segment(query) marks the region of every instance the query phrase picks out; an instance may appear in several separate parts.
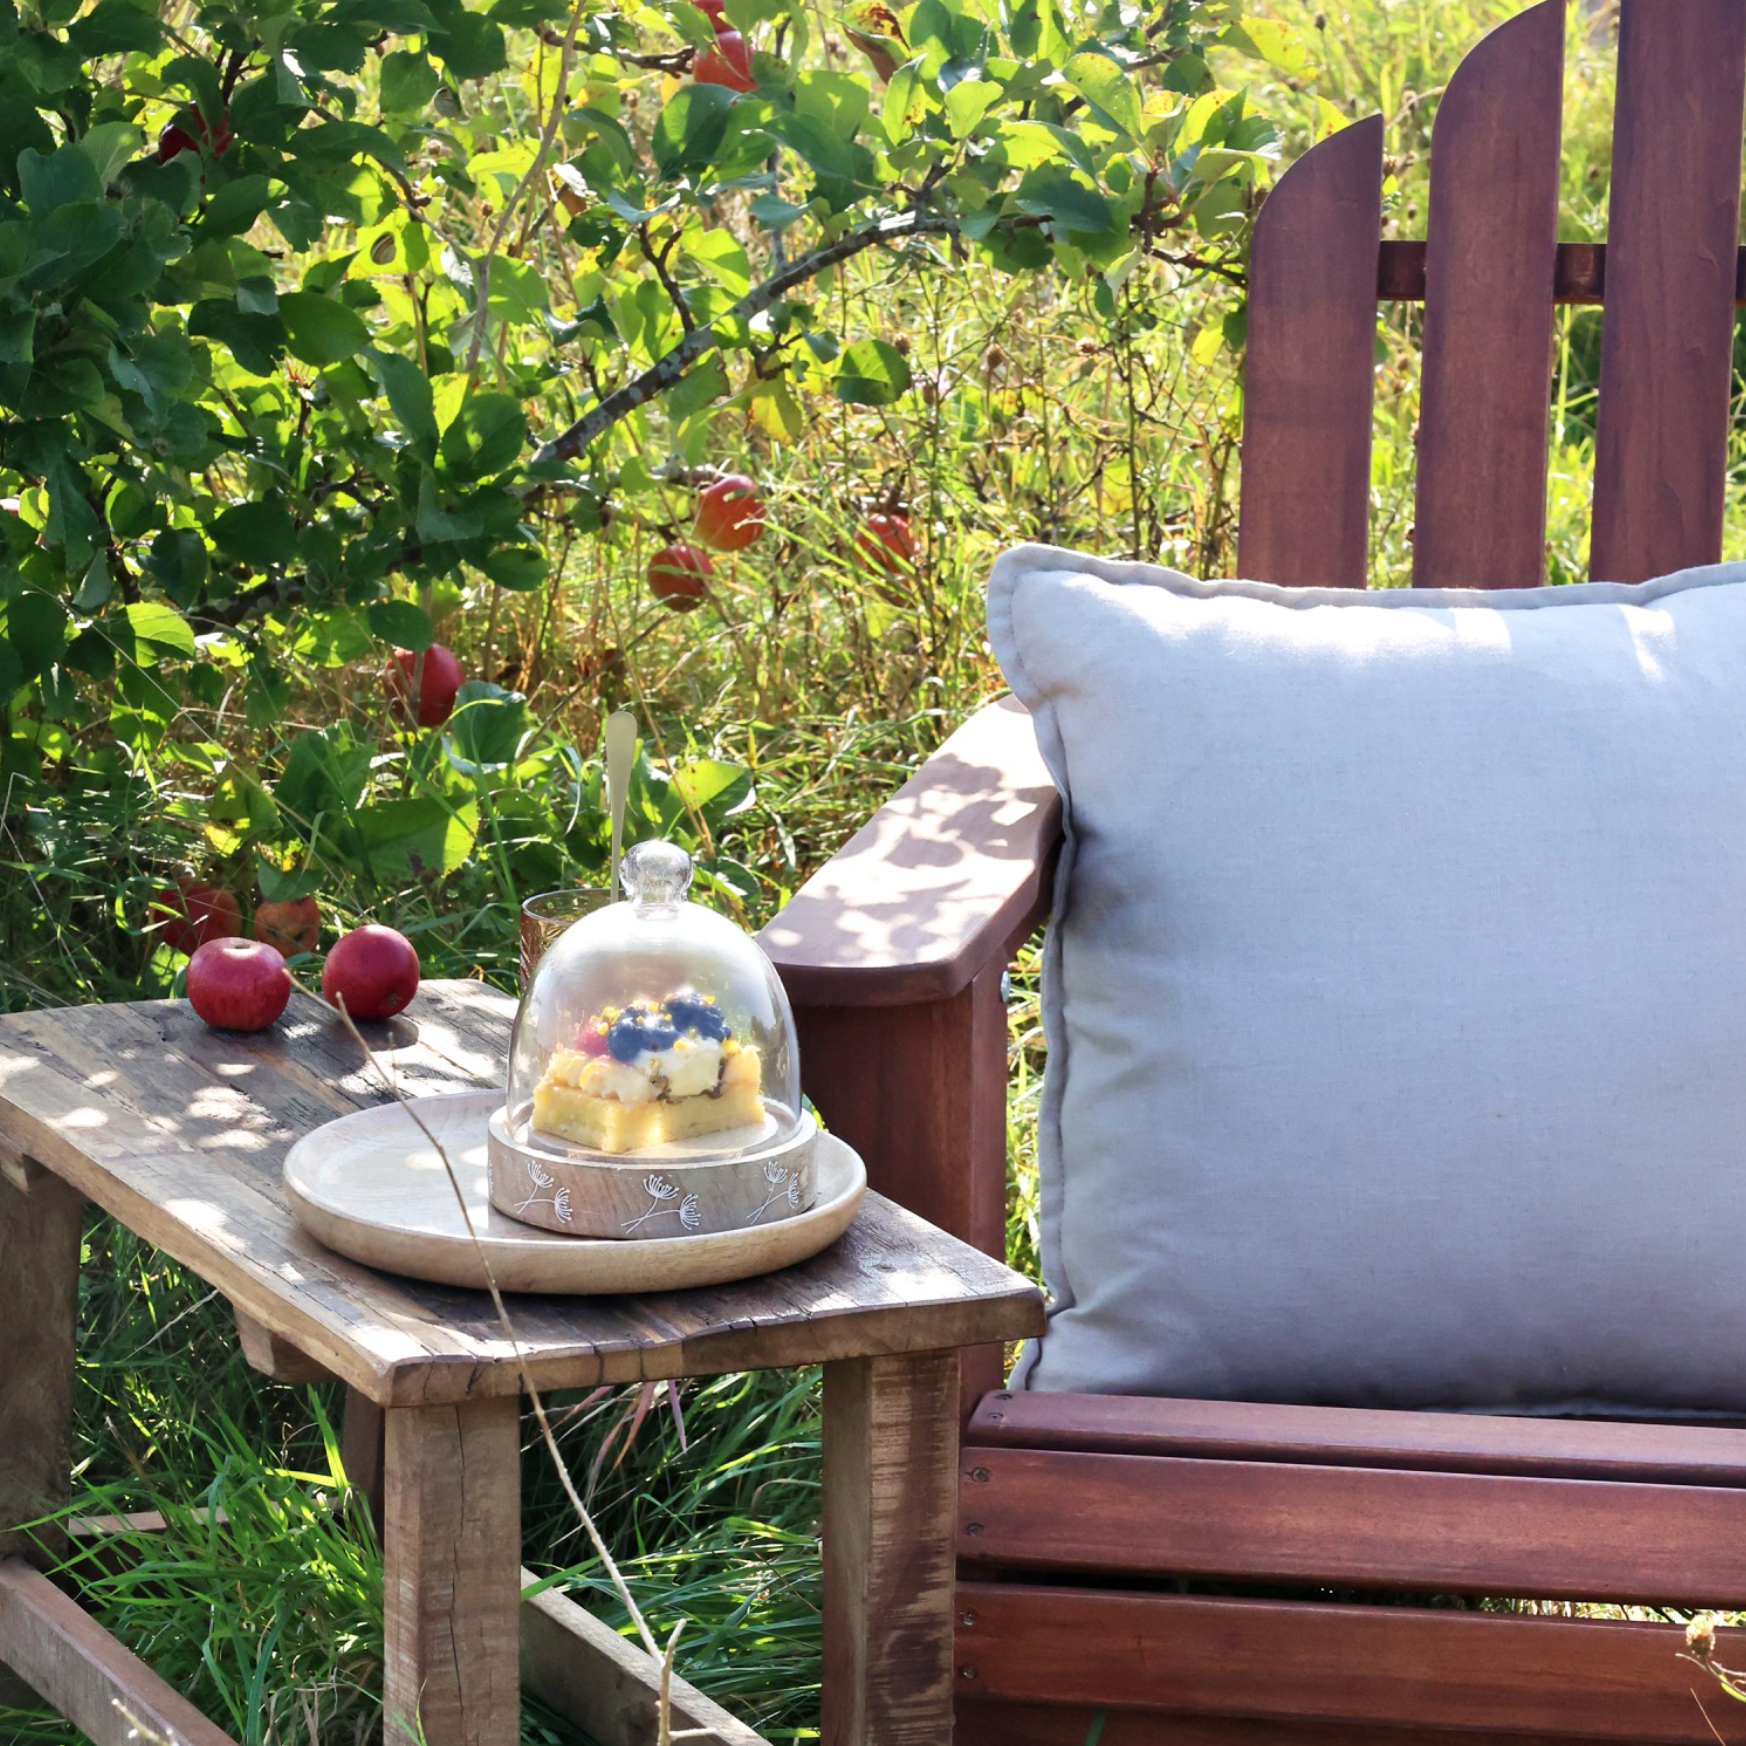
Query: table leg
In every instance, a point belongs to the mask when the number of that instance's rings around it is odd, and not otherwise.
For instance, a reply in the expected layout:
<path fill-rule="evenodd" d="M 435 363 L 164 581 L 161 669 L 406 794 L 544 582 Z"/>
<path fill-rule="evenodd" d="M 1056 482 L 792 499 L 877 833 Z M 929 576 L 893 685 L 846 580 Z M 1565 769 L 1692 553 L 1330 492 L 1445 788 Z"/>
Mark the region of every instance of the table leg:
<path fill-rule="evenodd" d="M 824 1368 L 824 1678 L 822 1730 L 823 1746 L 942 1746 L 952 1734 L 953 1589 L 959 1416 L 959 1356 L 948 1352 L 840 1360 Z"/>
<path fill-rule="evenodd" d="M 83 1197 L 38 1164 L 8 1154 L 0 1159 L 0 1301 L 5 1306 L 11 1333 L 0 1345 L 0 1557 L 18 1556 L 37 1563 L 65 1537 L 57 1530 L 25 1532 L 19 1526 L 66 1506 L 70 1496 L 72 1387 L 74 1372 Z M 0 1663 L 0 1704 L 32 1706 L 36 1695 Z"/>
<path fill-rule="evenodd" d="M 519 1401 L 511 1395 L 450 1406 L 389 1409 L 386 1414 L 383 1538 L 385 1561 L 385 1746 L 519 1746 L 521 1731 L 518 1643 L 520 1576 Z"/>

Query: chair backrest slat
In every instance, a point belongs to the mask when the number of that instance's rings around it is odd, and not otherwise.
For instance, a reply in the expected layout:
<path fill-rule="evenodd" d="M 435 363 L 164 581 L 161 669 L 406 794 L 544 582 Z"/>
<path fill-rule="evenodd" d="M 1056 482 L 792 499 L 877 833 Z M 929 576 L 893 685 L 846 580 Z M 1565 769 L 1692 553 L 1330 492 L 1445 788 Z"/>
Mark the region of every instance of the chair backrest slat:
<path fill-rule="evenodd" d="M 1718 561 L 1721 552 L 1740 204 L 1743 109 L 1746 105 L 1746 4 L 1741 0 L 1623 0 L 1613 154 L 1590 575 L 1600 579 L 1632 583 L 1682 566 Z"/>
<path fill-rule="evenodd" d="M 1543 573 L 1547 453 L 1556 278 L 1564 0 L 1543 0 L 1496 29 L 1463 59 L 1438 105 L 1431 157 L 1413 573 L 1416 586 L 1524 587 L 1539 584 Z"/>
<path fill-rule="evenodd" d="M 1326 139 L 1297 161 L 1274 187 L 1256 221 L 1249 280 L 1239 574 L 1286 585 L 1363 586 L 1366 579 L 1371 440 L 1380 242 L 1383 123 L 1371 116 Z"/>

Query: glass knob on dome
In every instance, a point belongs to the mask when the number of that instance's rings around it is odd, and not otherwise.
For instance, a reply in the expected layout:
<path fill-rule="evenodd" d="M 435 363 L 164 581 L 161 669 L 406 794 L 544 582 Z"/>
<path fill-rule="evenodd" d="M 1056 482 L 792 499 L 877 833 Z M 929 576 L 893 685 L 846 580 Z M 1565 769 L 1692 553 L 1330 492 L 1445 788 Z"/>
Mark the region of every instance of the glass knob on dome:
<path fill-rule="evenodd" d="M 665 840 L 653 840 L 635 845 L 626 853 L 621 867 L 620 878 L 627 898 L 640 905 L 676 904 L 685 898 L 693 879 L 693 864 L 690 856 L 677 845 Z"/>

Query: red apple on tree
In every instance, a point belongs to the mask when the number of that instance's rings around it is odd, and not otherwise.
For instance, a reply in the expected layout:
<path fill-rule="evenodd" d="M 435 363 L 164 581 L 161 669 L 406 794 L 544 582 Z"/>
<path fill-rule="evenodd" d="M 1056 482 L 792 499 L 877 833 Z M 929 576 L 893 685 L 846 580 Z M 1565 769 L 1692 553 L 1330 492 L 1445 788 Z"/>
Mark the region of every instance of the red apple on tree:
<path fill-rule="evenodd" d="M 723 0 L 693 0 L 694 4 L 710 18 L 712 25 L 718 32 L 726 27 L 723 22 L 724 8 Z"/>
<path fill-rule="evenodd" d="M 855 547 L 862 566 L 878 577 L 891 578 L 914 573 L 917 553 L 917 545 L 909 517 L 901 512 L 875 512 L 868 515 L 856 536 Z"/>
<path fill-rule="evenodd" d="M 201 152 L 208 151 L 215 156 L 222 156 L 235 141 L 229 109 L 222 112 L 216 129 L 210 126 L 198 109 L 187 111 L 165 126 L 160 134 L 156 152 L 157 162 L 166 164 L 185 151 Z"/>
<path fill-rule="evenodd" d="M 696 537 L 706 546 L 719 551 L 740 551 L 752 544 L 761 534 L 765 525 L 765 505 L 754 481 L 744 475 L 728 474 L 717 479 L 699 494 L 694 527 Z"/>
<path fill-rule="evenodd" d="M 326 956 L 321 982 L 322 997 L 357 1021 L 385 1019 L 403 1010 L 416 993 L 421 975 L 417 952 L 405 935 L 381 924 L 367 924 L 342 936 Z"/>
<path fill-rule="evenodd" d="M 723 86 L 738 92 L 749 92 L 756 88 L 756 81 L 752 75 L 750 50 L 741 32 L 730 27 L 723 28 L 718 19 L 715 48 L 703 52 L 695 61 L 694 76 L 697 82 Z"/>
<path fill-rule="evenodd" d="M 176 886 L 156 893 L 148 905 L 148 920 L 161 923 L 160 938 L 174 951 L 191 955 L 208 942 L 241 936 L 240 907 L 234 892 L 201 881 L 179 880 Z"/>
<path fill-rule="evenodd" d="M 647 579 L 651 593 L 675 612 L 687 612 L 702 604 L 707 594 L 707 584 L 714 571 L 714 565 L 708 554 L 697 546 L 681 541 L 663 547 L 652 556 L 647 569 Z"/>
<path fill-rule="evenodd" d="M 195 1013 L 211 1027 L 243 1031 L 262 1030 L 276 1021 L 286 1008 L 294 984 L 282 955 L 275 947 L 260 941 L 226 939 L 209 941 L 194 952 L 186 971 L 186 993 Z"/>
<path fill-rule="evenodd" d="M 313 896 L 292 900 L 265 901 L 256 906 L 254 918 L 254 935 L 257 940 L 273 946 L 287 957 L 315 950 L 319 944 L 320 920 L 318 904 Z"/>
<path fill-rule="evenodd" d="M 418 692 L 417 723 L 421 728 L 442 726 L 453 712 L 457 693 L 465 678 L 464 671 L 457 657 L 444 645 L 433 643 L 422 653 L 423 669 Z M 385 670 L 386 683 L 397 710 L 404 713 L 420 658 L 414 651 L 399 648 Z"/>

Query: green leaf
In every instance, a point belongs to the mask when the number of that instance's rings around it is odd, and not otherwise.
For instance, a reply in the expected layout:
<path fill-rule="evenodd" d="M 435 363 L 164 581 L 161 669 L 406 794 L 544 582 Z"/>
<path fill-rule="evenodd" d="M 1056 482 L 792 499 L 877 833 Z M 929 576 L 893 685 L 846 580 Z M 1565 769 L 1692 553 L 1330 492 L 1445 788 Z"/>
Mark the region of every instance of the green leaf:
<path fill-rule="evenodd" d="M 380 385 L 414 452 L 427 461 L 435 462 L 439 436 L 434 407 L 434 398 L 430 378 L 410 357 L 373 349 L 367 360 L 368 366 Z"/>
<path fill-rule="evenodd" d="M 369 803 L 357 809 L 353 816 L 359 860 L 377 877 L 409 878 L 450 873 L 465 862 L 477 837 L 477 809 L 470 804 L 457 809 L 432 796 Z"/>
<path fill-rule="evenodd" d="M 911 385 L 911 374 L 906 360 L 896 347 L 883 340 L 867 339 L 853 344 L 845 351 L 833 385 L 838 398 L 846 403 L 877 407 L 894 403 Z"/>
<path fill-rule="evenodd" d="M 296 556 L 296 534 L 290 510 L 283 499 L 275 496 L 257 502 L 238 504 L 224 511 L 212 525 L 213 541 L 223 553 L 258 570 L 265 570 L 269 565 L 289 563 Z"/>
<path fill-rule="evenodd" d="M 772 193 L 767 192 L 757 196 L 751 201 L 748 209 L 752 217 L 766 229 L 779 232 L 803 217 L 807 210 L 806 206 L 784 200 Z"/>
<path fill-rule="evenodd" d="M 959 81 L 947 94 L 945 104 L 948 125 L 954 137 L 961 139 L 971 134 L 1002 94 L 1000 87 L 989 79 Z"/>
<path fill-rule="evenodd" d="M 441 437 L 441 458 L 450 474 L 471 482 L 502 472 L 514 464 L 527 442 L 526 418 L 519 401 L 514 396 L 498 392 L 470 393 Z"/>
<path fill-rule="evenodd" d="M 1014 202 L 1021 212 L 1050 218 L 1066 230 L 1097 234 L 1113 231 L 1118 224 L 1114 204 L 1084 177 L 1061 166 L 1047 166 L 1028 173 L 1022 181 Z"/>
<path fill-rule="evenodd" d="M 495 548 L 480 559 L 479 566 L 489 578 L 500 586 L 518 592 L 530 591 L 544 585 L 550 573 L 550 564 L 544 552 L 538 546 L 527 544 L 513 544 Z"/>
<path fill-rule="evenodd" d="M 434 640 L 434 630 L 428 614 L 419 606 L 411 602 L 392 599 L 370 603 L 365 610 L 366 620 L 373 635 L 392 646 L 416 653 L 428 649 Z"/>
<path fill-rule="evenodd" d="M 508 766 L 518 760 L 523 744 L 535 726 L 524 697 L 487 681 L 469 680 L 457 692 L 456 709 L 442 736 L 450 759 L 464 774 L 475 775 L 487 768 Z"/>
<path fill-rule="evenodd" d="M 655 125 L 651 146 L 660 176 L 670 180 L 709 167 L 722 149 L 736 93 L 715 84 L 691 84 L 682 86 L 664 106 Z"/>
<path fill-rule="evenodd" d="M 326 730 L 301 732 L 292 741 L 276 791 L 278 802 L 310 828 L 323 815 L 331 822 L 349 816 L 360 803 L 368 785 L 373 754 L 370 746 L 360 742 L 350 725 L 341 722 Z"/>
<path fill-rule="evenodd" d="M 882 102 L 881 117 L 886 134 L 893 144 L 901 143 L 923 119 L 927 112 L 927 91 L 919 70 L 919 63 L 912 61 L 899 67 L 888 84 Z"/>
<path fill-rule="evenodd" d="M 201 218 L 201 234 L 212 237 L 239 235 L 248 230 L 267 207 L 271 198 L 271 184 L 265 175 L 242 176 L 220 189 L 207 204 Z"/>
<path fill-rule="evenodd" d="M 196 302 L 188 314 L 188 331 L 191 336 L 212 339 L 224 347 L 239 366 L 254 375 L 264 377 L 274 375 L 287 339 L 284 324 L 276 315 L 245 313 L 233 301 L 213 298 Z"/>
<path fill-rule="evenodd" d="M 742 766 L 707 757 L 697 757 L 680 762 L 672 769 L 672 788 L 684 805 L 700 813 L 713 826 L 750 802 L 753 791 L 751 773 Z"/>
<path fill-rule="evenodd" d="M 369 341 L 369 329 L 361 317 L 348 306 L 318 292 L 291 292 L 280 295 L 279 308 L 291 354 L 308 364 L 320 367 L 337 363 L 355 354 Z"/>
<path fill-rule="evenodd" d="M 1143 128 L 1142 104 L 1138 87 L 1125 71 L 1107 55 L 1094 52 L 1082 52 L 1071 56 L 1064 69 L 1065 77 L 1092 107 L 1094 114 L 1128 143 L 1136 141 Z"/>
<path fill-rule="evenodd" d="M 60 601 L 47 594 L 32 591 L 13 599 L 7 610 L 6 625 L 7 639 L 26 678 L 36 677 L 58 660 L 67 638 L 68 626 L 67 614 Z"/>
<path fill-rule="evenodd" d="M 413 114 L 421 110 L 435 94 L 441 79 L 425 55 L 398 51 L 385 56 L 379 68 L 379 88 L 383 108 L 392 113 Z"/>
<path fill-rule="evenodd" d="M 82 58 L 93 59 L 105 55 L 154 51 L 161 42 L 161 27 L 155 16 L 128 0 L 99 0 L 99 4 L 69 28 L 67 36 Z"/>
<path fill-rule="evenodd" d="M 25 203 L 38 218 L 66 205 L 93 202 L 101 198 L 104 188 L 102 177 L 92 159 L 76 144 L 68 144 L 49 154 L 27 149 L 19 155 L 17 166 L 20 187 Z"/>
<path fill-rule="evenodd" d="M 144 667 L 168 657 L 192 658 L 197 651 L 193 630 L 177 611 L 163 603 L 137 602 L 125 606 L 118 620 L 109 621 L 115 628 L 114 640 L 122 652 L 130 655 Z"/>
<path fill-rule="evenodd" d="M 1223 42 L 1264 61 L 1290 77 L 1302 77 L 1309 71 L 1310 59 L 1308 50 L 1301 36 L 1283 21 L 1249 15 L 1231 24 L 1224 33 Z"/>
<path fill-rule="evenodd" d="M 198 533 L 191 529 L 163 530 L 153 540 L 146 566 L 159 585 L 177 605 L 185 608 L 194 605 L 209 573 L 206 546 Z"/>

